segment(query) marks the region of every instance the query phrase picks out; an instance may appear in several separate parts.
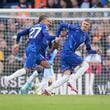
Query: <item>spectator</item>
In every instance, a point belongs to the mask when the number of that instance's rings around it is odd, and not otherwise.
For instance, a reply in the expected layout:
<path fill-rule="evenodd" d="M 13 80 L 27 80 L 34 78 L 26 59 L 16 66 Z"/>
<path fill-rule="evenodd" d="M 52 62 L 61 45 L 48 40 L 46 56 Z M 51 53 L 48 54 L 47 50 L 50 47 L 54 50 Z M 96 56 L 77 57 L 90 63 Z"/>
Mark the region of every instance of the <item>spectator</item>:
<path fill-rule="evenodd" d="M 90 8 L 90 0 L 83 0 L 83 1 L 80 7 L 83 8 Z"/>
<path fill-rule="evenodd" d="M 100 1 L 99 3 L 99 0 L 91 0 L 91 8 L 98 8 L 98 7 L 102 8 L 103 6 Z"/>
<path fill-rule="evenodd" d="M 79 6 L 77 0 L 71 0 L 72 6 L 72 8 L 79 8 Z"/>
<path fill-rule="evenodd" d="M 107 6 L 108 2 L 108 0 L 100 0 L 100 1 L 103 6 L 103 7 Z"/>
<path fill-rule="evenodd" d="M 103 84 L 107 84 L 108 82 L 109 79 L 110 81 L 110 48 L 106 50 L 106 54 L 103 60 L 103 70 L 101 78 L 101 86 Z"/>
<path fill-rule="evenodd" d="M 5 8 L 6 2 L 6 0 L 0 0 L 0 8 Z"/>
<path fill-rule="evenodd" d="M 13 44 L 13 41 L 12 36 L 16 35 L 16 28 L 17 30 L 16 25 L 15 19 L 8 19 L 7 22 L 7 29 L 5 34 L 5 38 L 7 43 L 8 50 L 11 51 L 11 48 Z M 13 24 L 13 25 L 12 26 L 12 24 Z"/>
<path fill-rule="evenodd" d="M 9 72 L 10 69 L 12 73 L 13 72 L 20 68 L 21 67 L 22 67 L 24 59 L 22 58 L 24 57 L 15 56 L 13 52 L 7 57 L 6 61 L 5 72 L 6 73 L 10 74 L 10 70 Z"/>
<path fill-rule="evenodd" d="M 47 0 L 47 8 L 59 8 L 60 6 L 58 1 L 54 0 Z"/>
<path fill-rule="evenodd" d="M 19 0 L 19 2 L 17 6 L 16 5 L 16 9 L 18 9 L 23 8 L 23 9 L 27 8 L 31 8 L 32 6 L 29 5 L 26 1 L 27 0 Z M 28 12 L 20 12 L 16 14 L 21 17 L 25 17 L 30 16 L 30 13 Z"/>
<path fill-rule="evenodd" d="M 2 62 L 0 60 L 0 74 L 2 74 L 4 69 L 4 66 Z"/>
<path fill-rule="evenodd" d="M 35 4 L 34 2 L 35 5 L 35 8 L 45 8 L 47 5 L 47 0 L 34 0 Z"/>
<path fill-rule="evenodd" d="M 71 8 L 72 6 L 71 1 L 69 0 L 60 0 L 61 9 L 62 8 Z"/>
<path fill-rule="evenodd" d="M 16 7 L 17 9 L 22 8 L 31 8 L 31 6 L 25 1 L 27 0 L 19 0 L 19 2 L 17 6 Z"/>
<path fill-rule="evenodd" d="M 32 7 L 30 8 L 35 8 L 35 0 L 31 0 L 31 5 Z"/>
<path fill-rule="evenodd" d="M 6 47 L 7 49 L 7 45 L 4 39 L 3 40 L 3 36 L 4 35 L 0 34 L 0 75 L 2 73 L 4 68 L 4 64 L 3 63 L 5 59 L 4 50 Z"/>
<path fill-rule="evenodd" d="M 107 35 L 106 42 L 107 42 L 106 49 L 110 49 L 110 34 L 108 37 Z"/>

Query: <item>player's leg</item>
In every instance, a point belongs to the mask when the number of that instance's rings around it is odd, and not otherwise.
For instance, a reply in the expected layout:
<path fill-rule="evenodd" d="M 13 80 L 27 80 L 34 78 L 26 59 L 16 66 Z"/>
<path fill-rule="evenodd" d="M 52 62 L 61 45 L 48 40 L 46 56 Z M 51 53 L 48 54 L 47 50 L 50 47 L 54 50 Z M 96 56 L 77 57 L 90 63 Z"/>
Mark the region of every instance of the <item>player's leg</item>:
<path fill-rule="evenodd" d="M 42 70 L 42 67 L 38 65 L 43 61 L 45 60 L 44 57 L 41 54 L 37 54 L 37 55 L 35 54 L 34 60 L 35 59 L 35 62 L 33 62 L 33 66 L 30 67 L 33 68 L 34 70 L 37 70 L 33 72 L 32 74 L 27 81 L 24 86 L 20 89 L 21 93 L 27 93 L 29 88 L 31 88 L 32 85 L 32 83 L 36 77 L 38 76 L 38 72 L 41 73 Z M 29 65 L 29 62 L 26 64 Z M 36 64 L 36 63 L 38 63 Z M 37 72 L 37 71 L 39 71 Z M 28 66 L 29 67 L 29 66 Z"/>
<path fill-rule="evenodd" d="M 35 55 L 35 54 L 32 56 L 36 55 L 35 56 L 34 58 L 36 62 L 33 62 L 33 68 L 34 68 L 39 71 L 38 68 L 41 70 L 42 69 L 38 67 L 42 67 L 40 66 L 34 67 L 37 65 L 35 63 L 39 64 L 46 68 L 49 68 L 50 66 L 47 60 L 40 54 Z M 38 76 L 38 72 L 36 71 L 34 71 L 34 72 L 29 78 L 25 85 L 21 88 L 21 93 L 27 93 L 28 89 L 29 86 L 29 89 L 34 79 Z M 29 65 L 29 63 L 26 64 Z M 28 67 L 29 67 L 29 66 L 28 65 Z"/>
<path fill-rule="evenodd" d="M 40 61 L 40 65 L 44 68 L 50 68 L 50 64 L 49 64 L 48 60 L 47 60 L 43 58 L 41 62 Z"/>
<path fill-rule="evenodd" d="M 47 89 L 48 85 L 49 78 L 51 75 L 51 68 L 46 69 L 48 68 L 44 69 L 42 75 L 42 79 L 41 83 L 35 85 L 35 90 L 36 88 L 35 92 L 38 94 L 43 92 L 46 87 Z"/>
<path fill-rule="evenodd" d="M 46 88 L 48 87 L 48 80 L 50 69 L 51 68 L 47 69 L 44 69 L 42 77 L 42 80 L 40 84 L 39 85 L 38 89 L 35 91 L 42 91 Z"/>
<path fill-rule="evenodd" d="M 45 90 L 44 89 L 48 87 L 48 79 L 43 78 L 41 82 L 36 84 L 35 87 L 35 93 L 38 94 L 43 94 L 41 93 Z"/>
<path fill-rule="evenodd" d="M 18 70 L 14 73 L 12 75 L 6 76 L 4 78 L 4 87 L 7 88 L 9 83 L 9 80 L 11 80 L 18 77 L 23 75 L 27 73 L 28 72 L 30 72 L 34 64 L 36 64 L 36 53 L 33 53 L 31 52 L 27 54 L 26 63 L 25 61 L 24 68 Z"/>
<path fill-rule="evenodd" d="M 54 72 L 53 65 L 51 65 L 48 77 L 48 85 L 51 85 L 54 81 L 55 83 L 55 76 Z"/>
<path fill-rule="evenodd" d="M 15 78 L 23 75 L 26 74 L 26 70 L 27 69 L 24 68 L 20 69 L 13 73 L 12 75 L 8 76 L 4 76 L 3 79 L 4 83 L 4 87 L 7 88 L 9 83 L 9 80 L 11 80 Z"/>
<path fill-rule="evenodd" d="M 75 75 L 71 75 L 72 78 L 70 79 L 76 80 L 82 76 L 87 70 L 89 68 L 89 64 L 86 62 L 84 60 L 80 66 L 79 70 L 77 71 Z"/>
<path fill-rule="evenodd" d="M 68 85 L 71 89 L 77 93 L 78 91 L 75 87 L 73 83 L 75 81 L 79 78 L 86 72 L 89 67 L 89 64 L 87 62 L 83 61 L 83 63 L 82 63 L 80 68 L 79 69 L 76 73 L 71 75 L 69 81 L 68 80 Z"/>
<path fill-rule="evenodd" d="M 46 88 L 44 94 L 50 95 L 53 89 L 57 88 L 61 86 L 66 82 L 68 81 L 71 73 L 71 67 L 66 63 L 67 57 L 66 59 L 64 58 L 62 59 L 61 60 L 61 65 L 63 72 L 63 77 L 60 79 L 56 80 L 53 84 Z"/>
<path fill-rule="evenodd" d="M 74 53 L 72 57 L 71 55 L 71 60 L 72 58 L 71 62 L 72 60 L 71 64 L 73 68 L 74 68 L 80 65 L 80 67 L 75 74 L 71 74 L 70 78 L 68 82 L 68 86 L 74 91 L 77 93 L 78 91 L 74 85 L 74 81 L 76 81 L 76 79 L 77 79 L 83 75 L 88 68 L 89 67 L 88 63 L 84 62 L 82 58 L 79 56 L 75 54 Z M 69 62 L 68 61 L 68 63 L 69 63 Z"/>
<path fill-rule="evenodd" d="M 50 91 L 52 91 L 53 89 L 60 87 L 61 85 L 63 85 L 65 82 L 68 82 L 69 79 L 71 74 L 71 69 L 72 69 L 73 64 L 75 64 L 73 63 L 74 62 L 74 59 L 73 59 L 73 53 L 72 54 L 63 54 L 63 55 L 61 55 L 61 67 L 62 67 L 62 71 L 63 71 L 63 77 L 61 79 L 59 79 L 53 83 L 51 86 L 48 87 L 47 89 L 45 90 L 45 92 L 47 95 L 50 95 L 48 93 L 50 93 Z M 72 64 L 73 63 L 73 64 Z"/>
<path fill-rule="evenodd" d="M 32 75 L 31 75 L 27 81 L 22 87 L 20 90 L 21 94 L 26 94 L 30 88 L 31 90 L 32 88 L 32 83 L 34 79 L 38 76 L 38 72 L 36 71 L 34 71 Z"/>
<path fill-rule="evenodd" d="M 53 66 L 51 65 L 52 66 L 48 69 L 44 69 L 42 80 L 40 84 L 36 84 L 36 93 L 42 93 L 45 89 L 46 88 L 52 84 L 55 80 L 55 74 L 54 76 Z"/>
<path fill-rule="evenodd" d="M 40 57 L 41 59 L 39 63 L 43 68 L 48 69 L 50 68 L 50 65 L 49 63 L 48 60 L 45 59 L 41 54 Z M 37 86 L 39 86 L 40 87 L 40 85 L 43 86 L 44 85 L 44 83 L 41 83 L 41 84 L 36 84 L 36 88 L 38 88 Z M 46 80 L 45 82 L 47 82 Z M 46 79 L 47 80 L 47 79 Z"/>
<path fill-rule="evenodd" d="M 69 70 L 65 70 L 64 73 L 64 74 L 62 78 L 57 80 L 51 85 L 45 89 L 45 93 L 48 95 L 51 95 L 52 90 L 61 86 L 66 82 L 69 80 L 70 75 L 71 71 L 68 69 Z"/>

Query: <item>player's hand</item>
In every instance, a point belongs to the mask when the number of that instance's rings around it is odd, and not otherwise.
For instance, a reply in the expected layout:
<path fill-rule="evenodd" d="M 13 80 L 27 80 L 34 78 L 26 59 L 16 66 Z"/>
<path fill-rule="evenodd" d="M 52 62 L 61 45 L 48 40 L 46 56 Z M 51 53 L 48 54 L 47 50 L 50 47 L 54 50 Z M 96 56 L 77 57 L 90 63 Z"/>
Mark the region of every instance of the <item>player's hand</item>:
<path fill-rule="evenodd" d="M 54 49 L 58 49 L 60 45 L 60 42 L 62 38 L 60 37 L 56 37 L 53 43 L 52 49 L 53 47 L 52 51 Z"/>
<path fill-rule="evenodd" d="M 97 49 L 97 54 L 102 54 L 102 50 L 101 49 Z"/>
<path fill-rule="evenodd" d="M 12 47 L 12 54 L 15 55 L 18 53 L 19 49 L 19 44 L 14 44 Z"/>
<path fill-rule="evenodd" d="M 60 37 L 58 37 L 55 39 L 55 43 L 58 43 L 59 44 L 62 38 Z"/>
<path fill-rule="evenodd" d="M 61 35 L 59 35 L 63 38 L 67 37 L 67 31 L 62 31 Z"/>

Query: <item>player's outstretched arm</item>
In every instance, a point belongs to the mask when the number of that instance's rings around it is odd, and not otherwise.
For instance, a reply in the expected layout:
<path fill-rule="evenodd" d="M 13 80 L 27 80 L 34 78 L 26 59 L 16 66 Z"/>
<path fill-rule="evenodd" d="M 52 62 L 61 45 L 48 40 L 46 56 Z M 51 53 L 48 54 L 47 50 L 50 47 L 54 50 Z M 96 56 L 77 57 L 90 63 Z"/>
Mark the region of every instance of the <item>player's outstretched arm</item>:
<path fill-rule="evenodd" d="M 46 39 L 50 41 L 55 39 L 56 36 L 52 35 L 49 34 L 48 28 L 44 26 L 42 30 L 43 34 Z"/>
<path fill-rule="evenodd" d="M 56 34 L 58 37 L 60 35 L 62 30 L 64 29 L 62 28 L 71 29 L 75 29 L 77 27 L 75 25 L 66 23 L 67 22 L 64 22 L 59 25 L 61 26 L 59 26 L 57 31 Z"/>
<path fill-rule="evenodd" d="M 86 48 L 89 54 L 101 54 L 102 52 L 103 51 L 99 48 L 96 50 L 94 50 L 92 49 L 89 37 L 88 36 L 85 42 L 87 48 Z"/>
<path fill-rule="evenodd" d="M 12 50 L 15 54 L 16 55 L 18 53 L 19 49 L 19 43 L 21 36 L 23 36 L 27 34 L 29 34 L 29 29 L 31 28 L 28 28 L 24 30 L 19 32 L 17 35 L 16 41 L 14 45 L 12 46 Z"/>
<path fill-rule="evenodd" d="M 17 36 L 16 43 L 19 43 L 21 36 L 23 36 L 29 34 L 29 32 L 30 28 L 28 28 L 22 31 L 18 32 Z"/>
<path fill-rule="evenodd" d="M 86 38 L 85 45 L 86 43 L 86 47 L 88 54 L 96 54 L 97 52 L 97 51 L 92 49 L 90 39 L 88 35 Z"/>

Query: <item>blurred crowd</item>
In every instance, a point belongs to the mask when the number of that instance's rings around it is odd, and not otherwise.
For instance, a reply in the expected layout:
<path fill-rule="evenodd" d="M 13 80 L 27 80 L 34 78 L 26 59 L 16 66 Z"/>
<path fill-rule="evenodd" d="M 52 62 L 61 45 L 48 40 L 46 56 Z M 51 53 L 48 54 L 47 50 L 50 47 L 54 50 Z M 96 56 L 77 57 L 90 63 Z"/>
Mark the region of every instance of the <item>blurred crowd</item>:
<path fill-rule="evenodd" d="M 0 8 L 100 8 L 98 7 L 103 8 L 108 7 L 109 9 L 110 5 L 110 0 L 1 0 L 0 3 Z"/>

